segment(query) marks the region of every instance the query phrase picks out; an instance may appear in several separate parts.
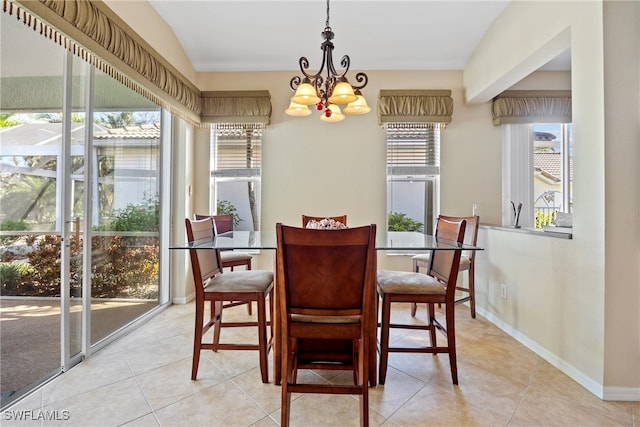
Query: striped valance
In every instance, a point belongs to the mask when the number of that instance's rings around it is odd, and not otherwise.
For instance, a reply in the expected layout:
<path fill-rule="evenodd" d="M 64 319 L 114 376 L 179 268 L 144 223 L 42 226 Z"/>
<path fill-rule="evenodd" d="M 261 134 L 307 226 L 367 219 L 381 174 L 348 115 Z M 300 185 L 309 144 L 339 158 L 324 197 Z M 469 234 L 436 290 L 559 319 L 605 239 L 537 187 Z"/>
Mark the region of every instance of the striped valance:
<path fill-rule="evenodd" d="M 496 125 L 520 123 L 572 123 L 571 91 L 561 90 L 549 90 L 545 91 L 529 90 L 504 91 L 493 99 L 492 110 L 493 124 Z"/>
<path fill-rule="evenodd" d="M 66 1 L 52 0 L 3 0 L 3 9 L 5 13 L 14 14 L 27 25 L 73 52 L 129 88 L 192 123 L 196 124 L 200 123 L 201 101 L 199 90 L 182 75 L 108 7 L 101 1 L 91 1 L 73 0 Z"/>
<path fill-rule="evenodd" d="M 442 128 L 451 122 L 453 111 L 453 101 L 450 90 L 380 90 L 378 98 L 378 118 L 380 124 L 409 122 L 416 123 L 439 123 Z"/>
<path fill-rule="evenodd" d="M 270 124 L 270 120 L 272 109 L 269 91 L 264 90 L 262 91 L 208 91 L 202 92 L 202 113 L 201 115 L 203 123 L 261 123 L 265 125 Z"/>

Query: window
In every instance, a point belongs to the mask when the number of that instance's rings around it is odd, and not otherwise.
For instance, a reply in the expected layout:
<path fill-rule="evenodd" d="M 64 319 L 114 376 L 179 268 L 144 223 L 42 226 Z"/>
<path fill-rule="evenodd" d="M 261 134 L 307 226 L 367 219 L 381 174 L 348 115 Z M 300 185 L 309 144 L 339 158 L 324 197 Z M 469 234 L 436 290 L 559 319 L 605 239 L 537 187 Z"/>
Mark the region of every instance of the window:
<path fill-rule="evenodd" d="M 505 168 L 503 187 L 504 200 L 503 225 L 514 225 L 513 201 L 515 205 L 523 204 L 518 226 L 542 228 L 554 221 L 557 212 L 572 213 L 573 149 L 572 124 L 558 123 L 534 123 L 532 124 L 507 124 L 502 126 L 503 138 L 503 164 Z"/>
<path fill-rule="evenodd" d="M 421 231 L 432 235 L 434 223 L 439 207 L 440 132 L 440 125 L 429 123 L 387 123 L 385 127 L 387 134 L 387 197 L 388 229 L 392 231 Z"/>
<path fill-rule="evenodd" d="M 263 124 L 215 124 L 211 133 L 211 212 L 218 214 L 226 214 L 230 213 L 234 215 L 234 227 L 238 230 L 259 230 L 261 191 L 261 146 Z"/>

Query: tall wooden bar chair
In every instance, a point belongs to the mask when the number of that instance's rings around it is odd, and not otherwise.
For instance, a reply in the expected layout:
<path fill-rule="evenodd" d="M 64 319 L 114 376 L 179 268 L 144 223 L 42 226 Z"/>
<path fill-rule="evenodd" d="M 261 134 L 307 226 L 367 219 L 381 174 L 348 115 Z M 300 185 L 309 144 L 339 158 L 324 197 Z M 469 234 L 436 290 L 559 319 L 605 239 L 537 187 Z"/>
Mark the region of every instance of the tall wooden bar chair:
<path fill-rule="evenodd" d="M 246 270 L 251 270 L 252 266 L 252 256 L 248 253 L 232 250 L 221 250 L 219 251 L 223 268 L 228 268 L 233 272 L 235 267 L 244 266 Z M 212 218 L 214 222 L 214 234 L 220 234 L 233 231 L 233 214 L 211 215 L 199 214 L 195 213 L 193 217 L 197 220 L 200 220 L 208 218 Z M 238 302 L 231 302 L 226 306 L 233 306 L 242 304 L 246 304 L 248 314 L 252 314 L 252 306 L 251 302 L 242 303 Z"/>
<path fill-rule="evenodd" d="M 464 296 L 456 299 L 455 303 L 458 304 L 469 301 L 470 313 L 472 318 L 476 318 L 475 287 L 475 255 L 476 251 L 463 251 L 460 261 L 459 268 L 459 272 L 468 271 L 468 287 L 465 287 L 462 283 L 457 285 L 456 290 L 464 293 Z M 479 216 L 459 217 L 441 215 L 441 218 L 451 221 L 457 221 L 466 220 L 466 229 L 463 243 L 476 246 L 479 226 Z M 420 272 L 420 268 L 429 269 L 430 254 L 420 254 L 413 257 L 413 272 Z M 417 306 L 414 302 L 411 308 L 411 315 L 415 317 Z"/>
<path fill-rule="evenodd" d="M 327 231 L 286 226 L 279 223 L 276 227 L 277 242 L 276 261 L 276 277 L 280 318 L 279 329 L 281 336 L 282 389 L 281 426 L 288 426 L 290 417 L 291 393 L 357 394 L 360 401 L 360 425 L 367 426 L 369 422 L 368 394 L 370 351 L 375 351 L 371 342 L 376 326 L 374 313 L 375 307 L 375 279 L 376 273 L 375 224 L 360 227 Z M 297 373 L 299 369 L 330 369 L 353 370 L 354 384 L 339 384 L 299 383 Z M 343 348 L 333 348 L 334 340 L 348 340 L 349 348 L 346 353 Z M 309 353 L 299 344 L 302 340 L 313 341 L 316 345 Z"/>
<path fill-rule="evenodd" d="M 382 300 L 379 351 L 380 357 L 378 383 L 385 384 L 389 352 L 435 353 L 448 353 L 453 384 L 458 384 L 455 338 L 455 307 L 454 300 L 456 282 L 462 249 L 450 249 L 452 245 L 461 244 L 464 236 L 466 221 L 453 222 L 438 217 L 436 232 L 437 245 L 440 249 L 431 250 L 430 264 L 427 274 L 402 271 L 377 271 L 377 291 Z M 417 303 L 427 303 L 429 320 L 427 325 L 407 324 L 391 324 L 391 306 L 392 302 Z M 389 328 L 421 330 L 429 330 L 430 346 L 418 347 L 389 347 Z M 436 319 L 434 304 L 445 303 L 445 326 Z M 447 346 L 438 346 L 436 340 L 436 328 L 446 335 Z"/>
<path fill-rule="evenodd" d="M 270 324 L 267 318 L 266 300 L 269 296 L 269 319 L 273 319 L 273 295 L 274 277 L 273 272 L 262 270 L 243 270 L 223 273 L 219 249 L 189 249 L 196 295 L 195 330 L 191 380 L 196 380 L 201 349 L 216 350 L 257 350 L 259 354 L 261 375 L 264 383 L 268 383 L 268 353 L 273 343 L 273 328 L 269 327 L 270 333 L 267 338 L 267 328 Z M 223 322 L 223 318 L 224 301 L 236 301 L 240 303 L 257 302 L 257 321 L 235 322 Z M 221 329 L 225 327 L 258 327 L 258 344 L 230 343 L 220 343 Z M 213 218 L 193 220 L 185 219 L 188 242 L 213 240 L 214 236 Z M 213 341 L 208 343 L 203 342 L 204 334 L 213 327 Z M 210 302 L 210 318 L 205 322 L 205 303 Z"/>

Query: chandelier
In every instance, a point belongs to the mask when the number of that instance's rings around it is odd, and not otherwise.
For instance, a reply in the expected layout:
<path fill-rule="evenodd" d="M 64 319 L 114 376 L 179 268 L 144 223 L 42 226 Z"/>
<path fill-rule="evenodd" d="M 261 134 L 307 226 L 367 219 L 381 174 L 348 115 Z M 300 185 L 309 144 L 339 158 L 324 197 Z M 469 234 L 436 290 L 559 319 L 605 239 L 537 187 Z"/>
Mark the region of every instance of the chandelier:
<path fill-rule="evenodd" d="M 322 112 L 320 119 L 326 122 L 338 122 L 344 120 L 344 113 L 353 115 L 366 114 L 371 110 L 360 90 L 368 84 L 368 76 L 364 73 L 360 72 L 355 75 L 355 79 L 359 85 L 353 85 L 348 82 L 346 75 L 350 66 L 350 59 L 347 54 L 342 57 L 340 64 L 343 69 L 343 73 L 338 73 L 335 68 L 332 56 L 334 46 L 332 41 L 334 34 L 329 24 L 329 0 L 327 0 L 325 29 L 321 34 L 324 40 L 320 47 L 323 52 L 322 63 L 317 73 L 311 74 L 306 71 L 309 67 L 309 60 L 305 57 L 300 57 L 299 62 L 300 70 L 303 76 L 296 76 L 291 79 L 290 84 L 291 89 L 295 91 L 289 106 L 285 112 L 292 116 L 307 116 L 311 114 L 309 106 L 314 105 L 318 111 Z M 342 112 L 339 105 L 346 105 Z M 326 65 L 326 76 L 322 75 Z"/>

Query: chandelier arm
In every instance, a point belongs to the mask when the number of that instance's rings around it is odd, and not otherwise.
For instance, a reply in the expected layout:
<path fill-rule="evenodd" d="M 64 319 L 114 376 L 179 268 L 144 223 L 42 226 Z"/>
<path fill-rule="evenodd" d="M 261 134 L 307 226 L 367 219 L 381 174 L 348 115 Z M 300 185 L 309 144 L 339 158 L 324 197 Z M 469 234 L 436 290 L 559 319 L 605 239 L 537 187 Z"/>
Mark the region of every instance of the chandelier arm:
<path fill-rule="evenodd" d="M 368 76 L 364 72 L 360 72 L 355 75 L 355 80 L 359 83 L 363 83 L 360 85 L 355 85 L 351 83 L 352 88 L 355 90 L 363 89 L 368 83 Z"/>

